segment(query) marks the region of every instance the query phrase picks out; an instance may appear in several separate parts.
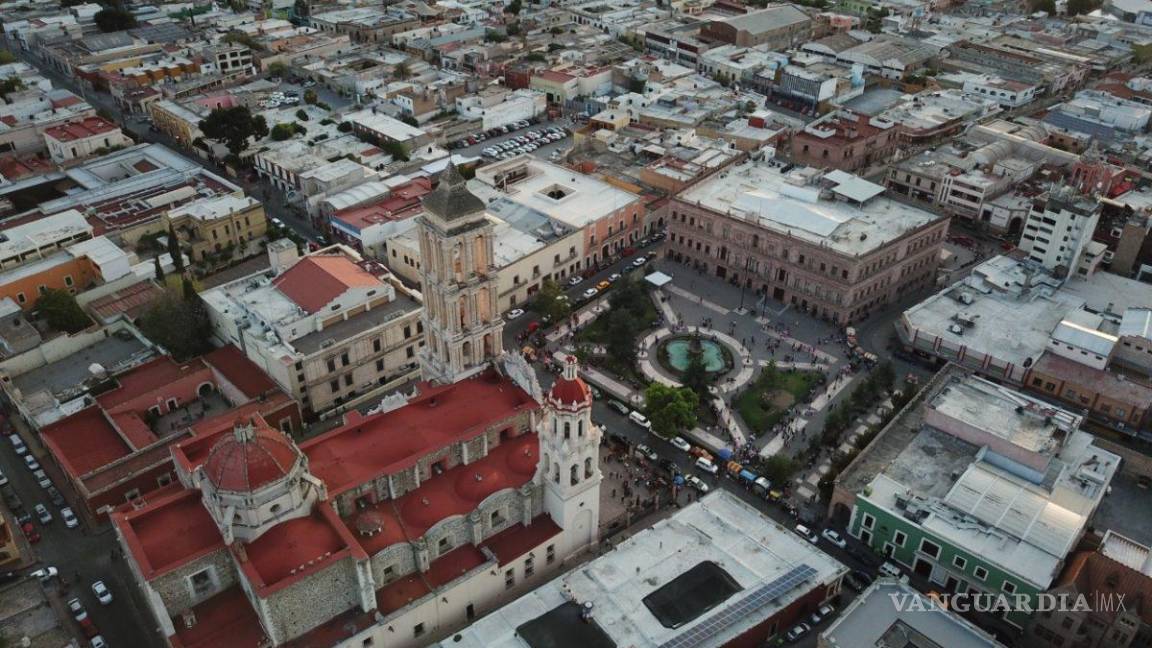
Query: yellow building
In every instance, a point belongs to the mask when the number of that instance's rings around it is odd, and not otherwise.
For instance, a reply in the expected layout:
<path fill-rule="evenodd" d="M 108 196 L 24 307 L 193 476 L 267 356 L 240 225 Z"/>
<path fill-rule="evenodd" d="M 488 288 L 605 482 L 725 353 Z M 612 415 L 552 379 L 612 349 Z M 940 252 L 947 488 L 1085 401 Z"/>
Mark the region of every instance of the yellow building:
<path fill-rule="evenodd" d="M 186 147 L 191 147 L 195 139 L 203 136 L 198 125 L 203 117 L 188 109 L 170 100 L 159 100 L 151 103 L 149 109 L 153 126 Z"/>
<path fill-rule="evenodd" d="M 267 225 L 263 204 L 251 197 L 229 194 L 184 205 L 166 214 L 164 228 L 173 227 L 180 241 L 181 247 L 194 262 L 203 262 L 220 253 L 232 254 L 238 251 L 245 257 L 251 252 L 251 247 L 265 236 Z"/>

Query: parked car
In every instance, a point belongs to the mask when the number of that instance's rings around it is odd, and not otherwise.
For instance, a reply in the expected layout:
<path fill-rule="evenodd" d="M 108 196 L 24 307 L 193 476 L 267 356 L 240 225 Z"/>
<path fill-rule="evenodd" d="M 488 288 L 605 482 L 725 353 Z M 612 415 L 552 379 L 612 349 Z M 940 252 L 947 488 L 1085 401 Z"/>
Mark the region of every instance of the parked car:
<path fill-rule="evenodd" d="M 718 472 L 718 466 L 710 459 L 703 457 L 698 457 L 695 463 L 696 468 L 715 476 Z"/>
<path fill-rule="evenodd" d="M 603 396 L 601 390 L 593 385 L 589 385 L 589 390 L 594 400 L 600 400 Z"/>
<path fill-rule="evenodd" d="M 46 525 L 51 523 L 53 519 L 52 515 L 45 505 L 41 504 L 37 504 L 34 508 L 37 517 L 42 524 Z"/>
<path fill-rule="evenodd" d="M 798 524 L 795 528 L 796 533 L 802 536 L 810 542 L 814 544 L 818 543 L 818 536 L 809 528 L 802 524 Z"/>
<path fill-rule="evenodd" d="M 829 529 L 824 529 L 821 533 L 821 535 L 825 540 L 841 549 L 845 549 L 847 544 L 844 538 L 839 535 L 835 530 Z"/>
<path fill-rule="evenodd" d="M 610 407 L 622 415 L 626 416 L 630 413 L 630 409 L 627 405 L 615 400 L 613 400 L 608 403 L 609 407 Z"/>
<path fill-rule="evenodd" d="M 45 582 L 53 578 L 58 576 L 58 571 L 56 567 L 52 566 L 48 566 L 34 571 L 28 575 L 37 578 L 43 582 Z"/>
<path fill-rule="evenodd" d="M 816 625 L 823 621 L 828 621 L 835 612 L 835 607 L 827 603 L 820 606 L 819 610 L 811 616 L 814 625 Z"/>
<path fill-rule="evenodd" d="M 899 578 L 903 575 L 900 569 L 894 564 L 892 562 L 886 561 L 878 569 L 879 574 L 885 576 L 893 578 Z"/>
<path fill-rule="evenodd" d="M 42 469 L 33 471 L 33 475 L 41 489 L 46 489 L 53 486 L 50 478 L 46 475 L 45 470 Z"/>
<path fill-rule="evenodd" d="M 604 280 L 599 282 L 596 286 L 597 289 L 601 291 L 607 290 L 611 285 L 610 281 Z"/>
<path fill-rule="evenodd" d="M 575 286 L 581 283 L 584 279 L 583 277 L 577 274 L 572 276 L 568 281 L 568 285 Z"/>
<path fill-rule="evenodd" d="M 59 490 L 54 486 L 50 486 L 47 490 L 48 495 L 54 506 L 58 507 L 62 507 L 66 506 L 66 502 Z"/>
<path fill-rule="evenodd" d="M 705 482 L 695 475 L 690 475 L 685 478 L 685 482 L 690 486 L 702 494 L 707 494 L 711 488 Z"/>
<path fill-rule="evenodd" d="M 807 634 L 811 629 L 807 623 L 800 623 L 792 628 L 786 635 L 787 640 L 790 642 L 795 642 Z"/>
<path fill-rule="evenodd" d="M 583 293 L 583 297 L 586 299 L 590 299 L 596 296 L 599 292 L 596 287 L 586 289 Z"/>
<path fill-rule="evenodd" d="M 101 604 L 106 605 L 110 604 L 113 600 L 112 594 L 102 580 L 98 580 L 93 583 L 91 587 L 94 594 Z"/>
<path fill-rule="evenodd" d="M 88 615 L 86 611 L 78 598 L 73 598 L 67 601 L 67 605 L 74 619 L 78 622 L 88 618 Z"/>
<path fill-rule="evenodd" d="M 671 475 L 675 475 L 680 473 L 679 468 L 675 462 L 669 459 L 661 459 L 659 462 L 660 467 L 666 472 Z"/>
<path fill-rule="evenodd" d="M 613 283 L 617 281 L 621 278 L 621 274 L 619 273 L 612 273 L 608 278 L 608 282 Z"/>
<path fill-rule="evenodd" d="M 658 461 L 658 454 L 651 448 L 645 444 L 640 444 L 635 447 L 636 452 L 650 461 Z"/>
<path fill-rule="evenodd" d="M 846 575 L 845 580 L 846 585 L 851 589 L 857 592 L 861 592 L 869 587 L 873 580 L 866 572 L 855 570 Z"/>
<path fill-rule="evenodd" d="M 29 543 L 32 544 L 37 544 L 40 540 L 42 538 L 31 521 L 22 524 L 21 528 Z"/>
<path fill-rule="evenodd" d="M 524 314 L 524 310 L 516 308 L 511 310 L 506 313 L 506 319 L 511 320 L 518 318 Z"/>
<path fill-rule="evenodd" d="M 683 437 L 675 436 L 669 440 L 670 444 L 680 450 L 685 452 L 689 452 L 691 450 L 691 446 Z"/>
<path fill-rule="evenodd" d="M 91 638 L 91 648 L 107 648 L 108 644 L 101 635 L 96 635 Z"/>
<path fill-rule="evenodd" d="M 29 454 L 25 455 L 24 459 L 26 466 L 30 471 L 34 471 L 39 470 L 41 466 L 33 455 Z"/>
<path fill-rule="evenodd" d="M 628 414 L 628 418 L 634 423 L 645 429 L 650 430 L 651 428 L 651 423 L 640 411 L 633 411 Z"/>
<path fill-rule="evenodd" d="M 648 261 L 647 257 L 642 256 L 635 259 L 632 263 L 633 266 L 638 268 L 643 265 Z"/>
<path fill-rule="evenodd" d="M 60 510 L 61 517 L 65 524 L 66 528 L 75 528 L 79 526 L 79 521 L 78 519 L 70 507 L 65 507 Z"/>
<path fill-rule="evenodd" d="M 8 436 L 9 440 L 18 456 L 25 456 L 28 452 L 27 447 L 22 438 L 17 434 L 13 433 Z"/>

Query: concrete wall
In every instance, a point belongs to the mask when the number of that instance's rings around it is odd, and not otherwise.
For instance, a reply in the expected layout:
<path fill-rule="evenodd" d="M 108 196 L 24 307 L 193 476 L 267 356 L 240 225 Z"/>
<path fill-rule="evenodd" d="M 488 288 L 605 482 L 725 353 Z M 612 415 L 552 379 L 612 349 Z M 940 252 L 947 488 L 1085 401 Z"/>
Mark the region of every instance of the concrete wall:
<path fill-rule="evenodd" d="M 235 565 L 230 554 L 226 548 L 222 548 L 217 551 L 190 562 L 152 581 L 151 586 L 161 598 L 168 614 L 175 616 L 217 593 L 234 585 L 237 577 Z M 209 591 L 207 595 L 198 597 L 194 595 L 188 579 L 194 574 L 210 567 L 214 571 L 217 587 Z"/>

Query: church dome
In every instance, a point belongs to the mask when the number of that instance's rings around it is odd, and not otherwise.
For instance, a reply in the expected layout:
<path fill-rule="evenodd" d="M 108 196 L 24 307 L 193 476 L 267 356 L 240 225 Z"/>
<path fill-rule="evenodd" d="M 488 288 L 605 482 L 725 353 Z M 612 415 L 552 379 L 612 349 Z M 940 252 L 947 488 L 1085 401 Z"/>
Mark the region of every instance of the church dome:
<path fill-rule="evenodd" d="M 238 420 L 231 435 L 227 435 L 213 446 L 204 465 L 205 478 L 219 491 L 249 492 L 287 477 L 302 456 L 294 444 L 281 433 L 263 426 L 258 426 L 252 419 L 246 422 Z"/>
<path fill-rule="evenodd" d="M 577 359 L 571 355 L 566 358 L 564 372 L 553 384 L 548 393 L 548 399 L 561 406 L 569 407 L 591 403 L 591 393 L 589 387 L 578 375 Z"/>

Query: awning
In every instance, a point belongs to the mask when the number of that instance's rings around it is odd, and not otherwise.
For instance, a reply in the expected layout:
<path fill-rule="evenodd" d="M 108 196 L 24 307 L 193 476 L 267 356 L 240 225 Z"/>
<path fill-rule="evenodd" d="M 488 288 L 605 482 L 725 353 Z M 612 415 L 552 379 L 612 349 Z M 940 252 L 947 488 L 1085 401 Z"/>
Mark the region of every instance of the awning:
<path fill-rule="evenodd" d="M 672 277 L 660 271 L 656 271 L 646 276 L 645 280 L 655 287 L 660 288 L 664 286 L 672 281 Z"/>

